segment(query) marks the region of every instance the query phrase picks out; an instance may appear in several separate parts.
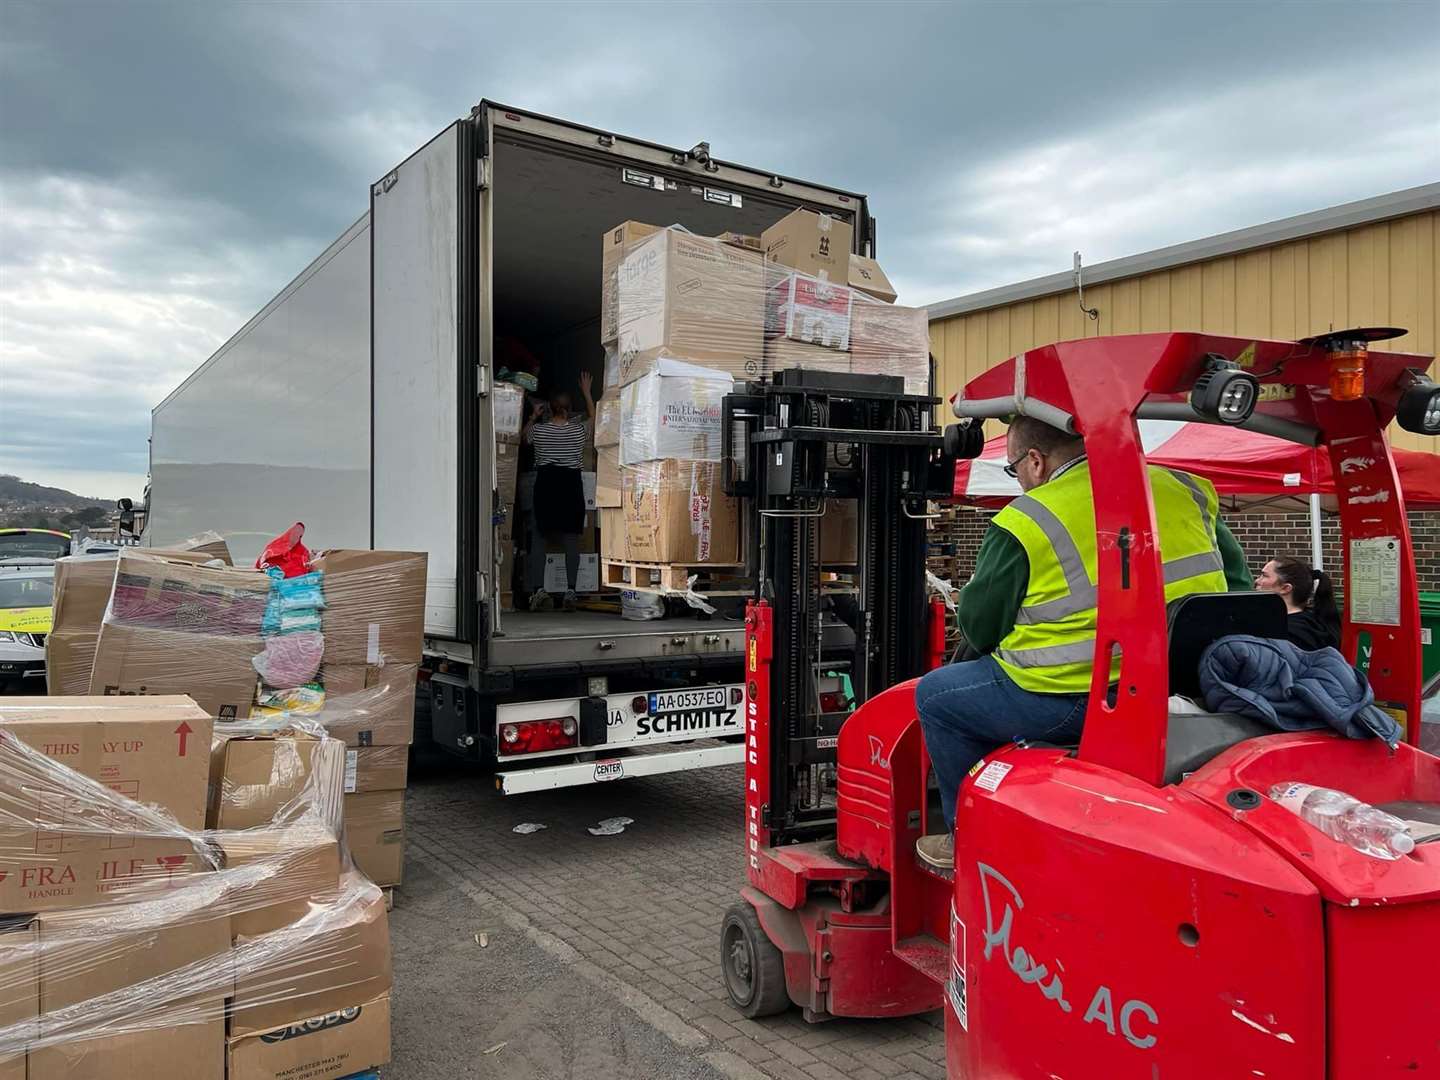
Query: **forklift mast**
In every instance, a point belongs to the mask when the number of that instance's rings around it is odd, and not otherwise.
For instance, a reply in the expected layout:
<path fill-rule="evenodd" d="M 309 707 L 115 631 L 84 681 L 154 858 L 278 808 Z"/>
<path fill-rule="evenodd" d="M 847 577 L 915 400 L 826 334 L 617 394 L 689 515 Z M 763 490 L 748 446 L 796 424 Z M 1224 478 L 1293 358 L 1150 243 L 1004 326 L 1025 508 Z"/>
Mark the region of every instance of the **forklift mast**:
<path fill-rule="evenodd" d="M 788 370 L 726 398 L 723 411 L 725 493 L 746 499 L 749 568 L 758 586 L 747 608 L 748 737 L 753 741 L 747 759 L 748 786 L 768 785 L 768 792 L 747 791 L 747 802 L 761 807 L 751 839 L 768 848 L 832 837 L 836 828 L 834 804 L 824 798 L 825 770 L 834 768 L 839 729 L 854 708 L 889 687 L 923 673 L 934 662 L 925 584 L 928 500 L 949 497 L 953 488 L 954 459 L 946 456 L 932 413 L 938 399 L 906 394 L 900 377 Z M 821 536 L 844 540 L 853 528 L 854 562 L 828 563 Z"/>

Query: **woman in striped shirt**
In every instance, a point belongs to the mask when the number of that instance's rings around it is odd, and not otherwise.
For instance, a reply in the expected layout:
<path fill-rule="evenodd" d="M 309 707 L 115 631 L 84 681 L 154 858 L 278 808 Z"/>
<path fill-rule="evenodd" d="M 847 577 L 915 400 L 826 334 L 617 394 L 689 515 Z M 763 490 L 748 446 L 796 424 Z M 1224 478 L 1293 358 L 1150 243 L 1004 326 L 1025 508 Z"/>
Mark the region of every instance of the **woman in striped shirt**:
<path fill-rule="evenodd" d="M 579 562 L 579 537 L 584 527 L 585 505 L 582 479 L 583 457 L 594 407 L 591 391 L 593 379 L 589 372 L 580 373 L 580 387 L 585 406 L 584 414 L 573 413 L 570 395 L 562 392 L 551 395 L 548 418 L 540 421 L 540 407 L 532 402 L 532 411 L 522 431 L 522 438 L 533 447 L 536 476 L 533 500 L 535 524 L 527 566 L 527 583 L 531 591 L 529 606 L 532 611 L 549 610 L 555 603 L 544 587 L 544 556 L 536 541 L 535 532 L 552 542 L 558 538 L 564 548 L 567 584 L 563 600 L 564 610 L 574 610 Z"/>

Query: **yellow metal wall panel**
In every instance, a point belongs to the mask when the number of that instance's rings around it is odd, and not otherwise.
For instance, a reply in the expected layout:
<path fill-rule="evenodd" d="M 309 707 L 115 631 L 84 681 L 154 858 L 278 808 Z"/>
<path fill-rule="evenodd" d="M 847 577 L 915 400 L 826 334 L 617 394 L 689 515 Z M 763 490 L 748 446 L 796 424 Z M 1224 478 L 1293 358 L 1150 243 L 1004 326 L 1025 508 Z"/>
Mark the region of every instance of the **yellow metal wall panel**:
<path fill-rule="evenodd" d="M 1394 220 L 1292 241 L 1268 248 L 1140 275 L 1086 289 L 1086 304 L 1101 309 L 1098 322 L 1083 315 L 1073 290 L 957 316 L 931 326 L 941 380 L 937 392 L 947 396 L 971 378 L 1020 351 L 1054 342 L 1102 334 L 1194 330 L 1289 340 L 1352 325 L 1396 325 L 1410 331 L 1392 347 L 1434 356 L 1440 334 L 1440 211 L 1429 211 Z M 1440 453 L 1440 440 L 1390 429 L 1395 446 Z"/>

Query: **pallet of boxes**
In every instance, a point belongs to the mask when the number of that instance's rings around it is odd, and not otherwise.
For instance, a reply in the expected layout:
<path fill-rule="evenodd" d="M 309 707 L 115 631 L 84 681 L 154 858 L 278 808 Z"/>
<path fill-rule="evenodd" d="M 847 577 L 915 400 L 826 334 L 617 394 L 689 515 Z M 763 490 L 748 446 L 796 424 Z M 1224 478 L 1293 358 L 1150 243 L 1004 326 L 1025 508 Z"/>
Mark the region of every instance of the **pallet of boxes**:
<path fill-rule="evenodd" d="M 346 745 L 344 817 L 352 853 L 361 871 L 382 888 L 400 885 L 404 850 L 404 798 L 423 630 L 426 558 L 424 554 L 343 549 L 323 552 L 308 562 L 305 572 L 289 579 L 232 567 L 208 551 L 125 550 L 117 556 L 58 559 L 56 621 L 48 654 L 52 692 L 78 692 L 109 696 L 187 694 L 221 722 L 253 718 L 279 724 L 297 718 L 318 723 Z"/>
<path fill-rule="evenodd" d="M 928 323 L 925 310 L 896 306 L 894 290 L 875 260 L 852 255 L 853 228 L 836 218 L 802 209 L 792 212 L 757 238 L 730 233 L 707 239 L 682 230 L 627 222 L 608 231 L 602 245 L 602 342 L 606 351 L 605 392 L 596 407 L 597 485 L 604 584 L 618 589 L 667 593 L 741 588 L 742 549 L 738 506 L 721 488 L 722 401 L 738 384 L 795 369 L 893 376 L 897 392 L 925 396 L 930 390 Z M 853 532 L 828 514 L 821 540 L 826 562 L 853 562 Z M 848 513 L 854 503 L 835 504 Z"/>
<path fill-rule="evenodd" d="M 355 870 L 344 848 L 341 820 L 346 748 L 316 725 L 220 724 L 185 695 L 29 698 L 0 705 L 0 1029 L 0 1078 L 7 1080 L 268 1080 L 348 1077 L 389 1062 L 391 966 L 386 906 L 380 889 Z"/>

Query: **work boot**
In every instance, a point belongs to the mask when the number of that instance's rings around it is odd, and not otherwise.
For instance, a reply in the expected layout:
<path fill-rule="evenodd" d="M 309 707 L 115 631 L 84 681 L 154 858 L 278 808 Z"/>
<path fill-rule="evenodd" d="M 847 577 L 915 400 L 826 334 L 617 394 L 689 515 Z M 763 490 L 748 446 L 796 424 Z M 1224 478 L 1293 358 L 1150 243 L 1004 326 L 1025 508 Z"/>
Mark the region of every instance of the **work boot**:
<path fill-rule="evenodd" d="M 577 610 L 578 599 L 575 590 L 567 590 L 563 598 L 563 609 L 568 612 Z"/>
<path fill-rule="evenodd" d="M 553 610 L 553 600 L 549 593 L 542 589 L 537 589 L 531 596 L 529 602 L 529 608 L 531 612 L 538 612 Z"/>
<path fill-rule="evenodd" d="M 955 854 L 953 833 L 948 832 L 943 834 L 934 834 L 923 836 L 916 841 L 916 853 L 923 862 L 934 868 L 948 873 L 953 871 Z"/>

